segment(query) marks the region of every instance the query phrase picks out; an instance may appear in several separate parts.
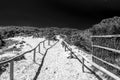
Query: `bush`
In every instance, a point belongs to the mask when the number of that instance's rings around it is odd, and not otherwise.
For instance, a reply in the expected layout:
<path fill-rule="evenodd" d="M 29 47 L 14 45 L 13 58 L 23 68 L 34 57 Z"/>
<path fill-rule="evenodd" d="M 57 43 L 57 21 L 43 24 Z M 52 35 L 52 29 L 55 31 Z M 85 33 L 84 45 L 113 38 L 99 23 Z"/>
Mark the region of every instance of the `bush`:
<path fill-rule="evenodd" d="M 110 18 L 102 20 L 99 24 L 94 25 L 90 30 L 93 35 L 105 35 L 116 34 L 120 34 L 120 17 L 112 17 L 114 18 Z"/>

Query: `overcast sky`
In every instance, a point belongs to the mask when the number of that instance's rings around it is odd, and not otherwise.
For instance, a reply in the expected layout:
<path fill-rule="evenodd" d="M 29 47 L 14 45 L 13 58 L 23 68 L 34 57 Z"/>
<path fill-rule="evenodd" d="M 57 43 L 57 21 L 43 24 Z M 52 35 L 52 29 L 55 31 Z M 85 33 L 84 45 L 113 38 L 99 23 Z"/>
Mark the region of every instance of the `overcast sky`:
<path fill-rule="evenodd" d="M 60 27 L 71 27 L 81 29 L 85 29 L 90 27 L 94 24 L 99 23 L 102 19 L 107 18 L 109 18 L 115 16 L 120 16 L 120 1 L 118 0 L 38 0 L 40 1 L 35 0 L 31 1 L 33 0 L 18 0 L 14 1 L 10 0 L 9 1 L 5 0 L 4 1 L 0 1 L 0 25 L 22 25 L 48 27 L 48 26 L 53 27 L 57 26 Z"/>

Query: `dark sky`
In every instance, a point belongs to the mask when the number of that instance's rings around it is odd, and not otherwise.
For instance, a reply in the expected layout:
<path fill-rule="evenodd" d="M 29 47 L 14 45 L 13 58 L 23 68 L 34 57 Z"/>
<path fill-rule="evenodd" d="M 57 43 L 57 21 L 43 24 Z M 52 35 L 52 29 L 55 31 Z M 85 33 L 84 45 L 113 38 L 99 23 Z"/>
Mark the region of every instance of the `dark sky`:
<path fill-rule="evenodd" d="M 2 0 L 4 1 L 0 1 L 0 25 L 18 25 L 22 26 L 23 25 L 32 26 L 49 27 L 47 26 L 54 27 L 71 27 L 81 29 L 85 29 L 90 27 L 94 24 L 99 23 L 102 19 L 116 16 L 120 16 L 120 0 L 38 0 L 40 1 L 34 0 L 16 0 L 16 1 L 11 0 L 7 1 L 8 0 Z"/>

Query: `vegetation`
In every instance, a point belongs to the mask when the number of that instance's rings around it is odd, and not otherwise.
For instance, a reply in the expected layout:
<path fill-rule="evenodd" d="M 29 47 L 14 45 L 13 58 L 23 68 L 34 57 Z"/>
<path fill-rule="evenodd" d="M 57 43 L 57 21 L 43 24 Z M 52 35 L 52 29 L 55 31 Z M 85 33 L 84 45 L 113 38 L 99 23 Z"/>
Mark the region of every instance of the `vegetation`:
<path fill-rule="evenodd" d="M 92 33 L 94 35 L 106 35 L 110 34 L 108 35 L 113 34 L 120 34 L 120 17 L 112 17 L 114 18 L 110 18 L 102 20 L 99 24 L 94 25 L 91 29 L 89 29 Z"/>
<path fill-rule="evenodd" d="M 13 26 L 6 26 L 4 27 L 0 27 L 0 35 L 2 39 L 5 39 L 10 37 L 19 36 L 27 36 L 42 37 L 46 37 L 47 39 L 51 39 L 53 36 L 58 35 L 65 35 L 66 37 L 65 39 L 69 44 L 78 46 L 79 48 L 83 48 L 85 50 L 89 51 L 91 50 L 90 45 L 90 41 L 88 37 L 89 34 L 87 32 L 86 34 L 87 30 L 86 31 L 86 32 L 79 30 L 75 29 L 67 28 L 61 28 L 53 27 L 45 28 L 29 27 L 21 26 L 23 27 Z"/>

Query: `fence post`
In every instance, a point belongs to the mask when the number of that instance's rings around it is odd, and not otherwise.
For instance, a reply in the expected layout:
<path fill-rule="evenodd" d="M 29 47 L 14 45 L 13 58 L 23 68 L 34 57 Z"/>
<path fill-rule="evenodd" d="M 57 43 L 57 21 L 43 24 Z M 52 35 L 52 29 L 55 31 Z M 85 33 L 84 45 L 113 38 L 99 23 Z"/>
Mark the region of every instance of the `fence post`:
<path fill-rule="evenodd" d="M 10 80 L 14 80 L 14 61 L 11 61 L 10 64 Z"/>
<path fill-rule="evenodd" d="M 40 52 L 40 43 L 38 49 L 39 47 L 39 54 Z"/>
<path fill-rule="evenodd" d="M 43 47 L 45 48 L 45 40 L 43 43 Z"/>
<path fill-rule="evenodd" d="M 65 46 L 65 53 L 66 51 L 66 44 Z"/>
<path fill-rule="evenodd" d="M 84 73 L 84 58 L 82 58 L 82 70 Z"/>
<path fill-rule="evenodd" d="M 94 61 L 93 58 L 94 60 L 93 54 L 94 56 L 94 50 L 93 46 L 92 47 L 92 51 L 91 55 L 92 61 Z M 92 46 L 93 44 L 93 38 L 91 36 L 91 42 L 92 40 L 91 44 Z"/>
<path fill-rule="evenodd" d="M 48 45 L 50 45 L 50 40 L 48 40 Z"/>
<path fill-rule="evenodd" d="M 74 52 L 70 51 L 70 56 L 73 57 L 73 53 Z"/>
<path fill-rule="evenodd" d="M 34 50 L 33 61 L 34 62 L 35 62 L 36 52 L 36 47 Z"/>

